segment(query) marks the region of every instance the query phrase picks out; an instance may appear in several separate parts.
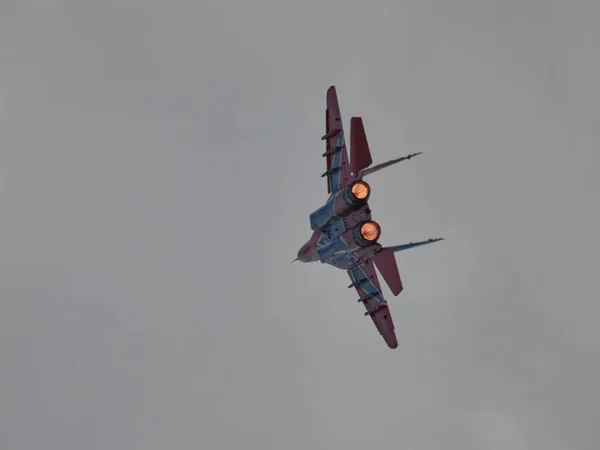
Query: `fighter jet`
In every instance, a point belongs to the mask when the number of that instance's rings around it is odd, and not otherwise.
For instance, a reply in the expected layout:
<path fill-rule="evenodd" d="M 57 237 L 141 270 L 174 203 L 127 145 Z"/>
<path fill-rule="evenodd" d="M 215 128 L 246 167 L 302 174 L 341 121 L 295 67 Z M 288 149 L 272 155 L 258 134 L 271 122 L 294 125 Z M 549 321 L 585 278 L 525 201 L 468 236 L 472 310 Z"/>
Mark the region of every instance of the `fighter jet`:
<path fill-rule="evenodd" d="M 372 159 L 361 117 L 352 117 L 350 123 L 350 160 L 347 154 L 344 131 L 335 87 L 331 86 L 327 92 L 326 133 L 322 138 L 326 144 L 322 156 L 326 161 L 326 170 L 321 177 L 326 177 L 329 196 L 325 204 L 309 215 L 312 236 L 299 250 L 295 261 L 324 263 L 346 271 L 352 283 L 347 288 L 354 288 L 358 294 L 358 302 L 363 303 L 366 308 L 365 316 L 370 316 L 389 348 L 395 349 L 398 345 L 393 322 L 387 301 L 384 297 L 375 268 L 379 271 L 394 296 L 398 295 L 403 288 L 395 257 L 395 252 L 444 240 L 438 238 L 400 245 L 385 247 L 378 243 L 381 233 L 381 227 L 372 217 L 368 201 L 371 194 L 371 187 L 363 178 L 384 168 L 421 154 L 415 153 L 371 167 Z"/>

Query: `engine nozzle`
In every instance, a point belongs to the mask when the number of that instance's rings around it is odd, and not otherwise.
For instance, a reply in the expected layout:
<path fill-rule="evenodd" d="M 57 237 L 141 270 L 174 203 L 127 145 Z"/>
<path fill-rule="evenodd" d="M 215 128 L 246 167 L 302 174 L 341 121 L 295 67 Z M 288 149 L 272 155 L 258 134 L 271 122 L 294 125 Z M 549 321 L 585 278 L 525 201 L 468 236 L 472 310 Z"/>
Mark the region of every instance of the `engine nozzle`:
<path fill-rule="evenodd" d="M 381 234 L 381 229 L 380 225 L 376 222 L 371 220 L 367 220 L 355 228 L 354 239 L 357 244 L 362 247 L 366 247 L 373 244 L 377 241 Z"/>
<path fill-rule="evenodd" d="M 364 200 L 368 198 L 370 194 L 370 188 L 369 184 L 364 181 L 360 180 L 352 185 L 350 190 L 353 196 L 358 200 Z"/>
<path fill-rule="evenodd" d="M 376 241 L 379 237 L 381 233 L 381 229 L 378 223 L 374 221 L 366 221 L 361 225 L 360 229 L 360 233 L 362 237 L 366 240 L 370 242 Z"/>

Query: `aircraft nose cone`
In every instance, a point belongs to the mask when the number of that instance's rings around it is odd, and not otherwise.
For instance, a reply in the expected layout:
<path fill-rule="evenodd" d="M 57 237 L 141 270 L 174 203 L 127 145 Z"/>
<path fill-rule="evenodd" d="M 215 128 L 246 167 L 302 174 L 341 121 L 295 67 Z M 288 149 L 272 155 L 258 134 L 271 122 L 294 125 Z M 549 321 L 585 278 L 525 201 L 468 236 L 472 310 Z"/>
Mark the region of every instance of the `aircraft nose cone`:
<path fill-rule="evenodd" d="M 300 249 L 297 254 L 297 260 L 303 262 L 303 253 L 304 255 L 303 249 Z"/>
<path fill-rule="evenodd" d="M 307 256 L 308 250 L 306 245 L 305 245 L 299 249 L 297 256 L 297 259 L 302 262 L 306 262 L 307 260 Z"/>

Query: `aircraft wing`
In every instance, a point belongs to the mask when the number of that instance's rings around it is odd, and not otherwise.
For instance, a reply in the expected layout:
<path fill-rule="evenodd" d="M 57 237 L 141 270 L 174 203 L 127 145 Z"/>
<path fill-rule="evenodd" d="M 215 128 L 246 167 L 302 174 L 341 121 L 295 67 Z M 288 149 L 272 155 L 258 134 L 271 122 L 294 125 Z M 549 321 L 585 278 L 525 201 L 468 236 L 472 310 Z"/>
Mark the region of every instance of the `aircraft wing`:
<path fill-rule="evenodd" d="M 345 140 L 340 110 L 335 87 L 331 86 L 327 92 L 326 127 L 326 133 L 322 138 L 326 143 L 326 149 L 323 155 L 326 159 L 326 171 L 322 176 L 327 178 L 328 194 L 334 193 L 343 188 L 351 181 L 351 173 Z"/>
<path fill-rule="evenodd" d="M 375 325 L 387 344 L 389 348 L 394 349 L 398 346 L 397 338 L 394 329 L 394 325 L 387 302 L 384 298 L 382 291 L 375 269 L 374 262 L 370 259 L 365 263 L 352 266 L 347 270 L 352 283 L 349 287 L 355 287 L 359 297 L 358 301 L 364 303 L 367 310 L 366 315 L 370 315 Z"/>

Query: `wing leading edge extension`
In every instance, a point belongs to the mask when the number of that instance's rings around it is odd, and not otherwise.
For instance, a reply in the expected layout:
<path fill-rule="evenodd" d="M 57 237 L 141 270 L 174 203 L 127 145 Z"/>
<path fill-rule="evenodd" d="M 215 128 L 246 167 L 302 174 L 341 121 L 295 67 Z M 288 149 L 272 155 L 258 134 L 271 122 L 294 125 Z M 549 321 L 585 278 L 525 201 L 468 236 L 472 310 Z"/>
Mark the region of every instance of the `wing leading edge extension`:
<path fill-rule="evenodd" d="M 389 308 L 383 294 L 372 260 L 369 260 L 365 263 L 352 266 L 348 271 L 352 283 L 348 288 L 355 288 L 359 296 L 358 301 L 364 303 L 367 310 L 366 316 L 370 315 L 375 325 L 385 341 L 389 348 L 393 349 L 397 348 L 398 344 L 393 322 Z"/>

